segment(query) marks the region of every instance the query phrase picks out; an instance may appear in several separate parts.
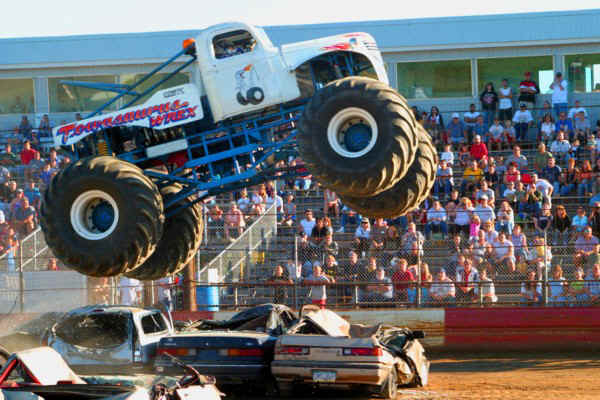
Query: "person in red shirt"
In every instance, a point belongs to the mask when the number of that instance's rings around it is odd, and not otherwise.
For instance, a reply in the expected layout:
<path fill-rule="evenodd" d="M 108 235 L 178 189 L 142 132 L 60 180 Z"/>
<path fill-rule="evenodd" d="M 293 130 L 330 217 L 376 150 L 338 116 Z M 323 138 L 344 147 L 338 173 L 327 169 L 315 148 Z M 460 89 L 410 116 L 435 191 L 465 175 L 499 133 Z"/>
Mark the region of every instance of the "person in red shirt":
<path fill-rule="evenodd" d="M 32 148 L 31 149 L 31 145 L 30 141 L 25 141 L 23 145 L 23 149 L 20 154 L 21 161 L 23 165 L 27 165 L 34 159 L 35 155 L 38 151 Z"/>
<path fill-rule="evenodd" d="M 481 141 L 481 136 L 477 134 L 474 138 L 474 141 L 470 149 L 470 154 L 472 158 L 473 159 L 478 161 L 483 159 L 487 159 L 488 154 L 488 150 L 486 144 Z"/>
<path fill-rule="evenodd" d="M 394 285 L 395 299 L 400 302 L 413 302 L 415 293 L 414 284 L 403 282 L 414 282 L 415 278 L 411 271 L 408 270 L 408 263 L 406 259 L 396 259 L 391 261 L 393 266 L 395 261 L 395 267 L 396 269 L 392 277 L 392 281 Z"/>

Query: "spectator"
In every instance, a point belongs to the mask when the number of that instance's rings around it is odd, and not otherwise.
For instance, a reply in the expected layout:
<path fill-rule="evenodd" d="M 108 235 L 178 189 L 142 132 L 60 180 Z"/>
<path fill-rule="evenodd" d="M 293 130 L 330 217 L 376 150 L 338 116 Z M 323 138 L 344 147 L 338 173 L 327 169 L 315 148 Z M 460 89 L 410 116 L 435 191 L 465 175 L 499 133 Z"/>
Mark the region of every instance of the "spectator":
<path fill-rule="evenodd" d="M 513 244 L 515 259 L 516 257 L 516 262 L 521 262 L 527 259 L 529 251 L 527 242 L 527 238 L 525 234 L 522 229 L 521 225 L 515 225 L 512 235 L 510 235 L 510 239 Z"/>
<path fill-rule="evenodd" d="M 600 201 L 596 201 L 598 202 L 593 203 L 592 213 L 590 215 L 588 219 L 588 223 L 592 230 L 593 235 L 600 238 Z"/>
<path fill-rule="evenodd" d="M 330 255 L 337 257 L 339 253 L 339 244 L 333 240 L 333 235 L 328 232 L 325 237 L 325 238 L 320 245 L 320 249 L 321 253 L 323 259 Z"/>
<path fill-rule="evenodd" d="M 414 286 L 416 279 L 412 272 L 408 268 L 408 262 L 404 259 L 394 259 L 395 272 L 392 277 L 392 281 L 395 287 L 395 296 L 397 301 L 413 303 L 416 297 L 416 290 Z"/>
<path fill-rule="evenodd" d="M 560 194 L 560 178 L 562 173 L 562 169 L 558 166 L 557 166 L 554 158 L 550 157 L 547 161 L 547 165 L 545 166 L 541 172 L 541 177 L 543 178 L 551 184 L 553 189 L 552 192 L 554 194 Z"/>
<path fill-rule="evenodd" d="M 498 94 L 499 100 L 499 117 L 501 121 L 511 120 L 513 115 L 512 112 L 512 101 L 513 95 L 512 88 L 508 86 L 508 80 L 503 78 L 502 82 L 502 86 L 499 90 Z"/>
<path fill-rule="evenodd" d="M 133 306 L 137 306 L 142 305 L 142 294 L 143 288 L 142 284 L 139 280 L 122 276 L 120 279 L 119 284 L 120 304 L 124 305 Z"/>
<path fill-rule="evenodd" d="M 245 221 L 244 216 L 242 212 L 238 207 L 236 202 L 232 201 L 230 204 L 230 209 L 225 217 L 224 222 L 224 229 L 225 239 L 229 241 L 233 241 L 242 234 L 243 230 L 245 226 Z M 232 237 L 230 232 L 232 229 L 235 233 L 235 236 Z"/>
<path fill-rule="evenodd" d="M 374 223 L 371 228 L 371 250 L 378 251 L 382 251 L 384 248 L 385 241 L 387 229 L 388 229 L 387 224 L 383 218 L 376 218 Z"/>
<path fill-rule="evenodd" d="M 441 205 L 440 201 L 434 201 L 433 206 L 428 210 L 427 215 L 427 223 L 425 229 L 425 234 L 428 239 L 431 239 L 431 232 L 442 232 L 444 241 L 446 239 L 448 232 L 447 219 L 447 215 L 445 209 Z"/>
<path fill-rule="evenodd" d="M 222 237 L 221 232 L 224 227 L 224 223 L 223 212 L 218 205 L 214 205 L 210 210 L 208 214 L 208 218 L 209 236 L 219 239 Z"/>
<path fill-rule="evenodd" d="M 496 230 L 499 232 L 504 231 L 507 235 L 511 235 L 514 227 L 514 213 L 508 202 L 509 201 L 503 201 L 497 214 Z"/>
<path fill-rule="evenodd" d="M 329 189 L 324 189 L 324 205 L 323 209 L 326 216 L 332 215 L 336 218 L 338 218 L 340 213 L 339 204 L 339 200 L 335 192 Z"/>
<path fill-rule="evenodd" d="M 348 259 L 346 263 L 342 267 L 340 272 L 340 276 L 344 282 L 352 282 L 356 280 L 359 273 L 363 269 L 362 265 L 359 260 L 359 256 L 357 252 L 351 249 L 348 254 Z M 353 291 L 351 287 L 347 285 L 347 295 L 351 295 Z"/>
<path fill-rule="evenodd" d="M 432 137 L 435 145 L 441 142 L 442 131 L 443 131 L 445 125 L 444 125 L 442 116 L 439 111 L 438 107 L 432 106 L 429 114 L 426 119 L 425 123 L 425 127 Z"/>
<path fill-rule="evenodd" d="M 37 151 L 31 147 L 31 142 L 27 139 L 23 144 L 23 148 L 20 154 L 21 163 L 26 166 L 33 160 Z"/>
<path fill-rule="evenodd" d="M 470 158 L 470 154 L 468 150 L 468 145 L 464 144 L 460 146 L 458 154 L 458 159 L 460 166 L 464 168 L 468 166 L 468 165 L 471 161 Z"/>
<path fill-rule="evenodd" d="M 572 219 L 572 226 L 574 230 L 574 233 L 576 237 L 580 236 L 582 233 L 589 225 L 588 220 L 585 209 L 580 206 L 577 208 L 576 215 Z"/>
<path fill-rule="evenodd" d="M 551 228 L 552 224 L 553 217 L 551 212 L 551 208 L 549 203 L 545 203 L 542 207 L 541 213 L 538 214 L 533 217 L 534 226 L 536 230 L 536 235 L 546 237 Z"/>
<path fill-rule="evenodd" d="M 562 131 L 565 135 L 566 138 L 567 136 L 571 142 L 574 138 L 574 135 L 573 124 L 571 120 L 567 119 L 566 112 L 561 112 L 557 121 L 555 125 L 555 130 L 558 132 Z"/>
<path fill-rule="evenodd" d="M 29 141 L 34 141 L 33 128 L 29 121 L 27 116 L 23 115 L 21 119 L 20 123 L 18 127 L 18 134 L 21 136 L 22 140 Z"/>
<path fill-rule="evenodd" d="M 41 157 L 40 153 L 36 151 L 34 154 L 34 157 L 30 162 L 28 166 L 25 171 L 27 173 L 30 180 L 37 179 L 44 166 L 46 163 Z"/>
<path fill-rule="evenodd" d="M 578 238 L 575 242 L 575 251 L 576 251 L 574 260 L 576 265 L 583 268 L 587 262 L 589 257 L 595 251 L 597 243 L 600 243 L 597 237 L 593 236 L 591 227 L 586 227 L 583 232 L 583 235 Z"/>
<path fill-rule="evenodd" d="M 496 117 L 493 122 L 489 127 L 487 136 L 488 138 L 487 143 L 489 143 L 491 150 L 501 150 L 503 147 L 502 143 L 504 142 L 504 126 L 500 122 L 500 120 Z"/>
<path fill-rule="evenodd" d="M 521 154 L 521 150 L 520 146 L 516 145 L 513 147 L 513 151 L 510 156 L 506 158 L 505 163 L 506 164 L 507 168 L 511 165 L 509 164 L 515 163 L 517 167 L 517 169 L 521 170 L 525 170 L 525 169 L 528 165 L 528 161 L 526 157 L 525 156 Z"/>
<path fill-rule="evenodd" d="M 312 268 L 312 274 L 306 278 L 303 282 L 304 285 L 311 287 L 310 294 L 312 304 L 319 305 L 322 310 L 326 307 L 327 299 L 326 285 L 335 282 L 335 280 L 323 274 L 322 268 L 319 262 L 315 262 Z"/>
<path fill-rule="evenodd" d="M 562 267 L 559 265 L 555 265 L 552 270 L 552 276 L 548 283 L 548 302 L 556 306 L 564 305 L 566 302 L 567 284 L 563 275 Z"/>
<path fill-rule="evenodd" d="M 566 80 L 564 80 L 561 72 L 556 72 L 554 81 L 549 88 L 553 90 L 552 97 L 552 104 L 554 112 L 557 117 L 562 111 L 566 113 L 568 104 L 567 97 L 567 92 L 568 84 Z"/>
<path fill-rule="evenodd" d="M 471 143 L 472 139 L 473 130 L 477 122 L 477 118 L 481 115 L 476 109 L 475 104 L 470 104 L 469 111 L 464 113 L 464 119 L 466 130 L 468 137 L 468 143 Z"/>
<path fill-rule="evenodd" d="M 481 296 L 484 303 L 496 303 L 498 299 L 495 293 L 495 289 L 493 281 L 488 277 L 488 273 L 487 268 L 482 268 L 484 269 L 480 269 L 480 283 L 479 290 L 481 290 Z"/>
<path fill-rule="evenodd" d="M 496 116 L 496 111 L 499 99 L 492 82 L 486 83 L 484 91 L 480 95 L 481 108 L 483 113 L 483 118 L 484 122 L 487 126 L 491 126 L 492 122 Z"/>
<path fill-rule="evenodd" d="M 463 196 L 468 192 L 472 192 L 476 187 L 482 180 L 484 175 L 483 170 L 478 167 L 477 161 L 472 160 L 469 165 L 463 172 L 463 180 L 461 184 L 461 193 Z"/>
<path fill-rule="evenodd" d="M 483 159 L 487 159 L 488 153 L 487 147 L 485 143 L 482 143 L 481 136 L 478 134 L 474 136 L 473 143 L 470 148 L 470 154 L 472 159 L 479 161 Z"/>
<path fill-rule="evenodd" d="M 567 160 L 569 153 L 571 150 L 571 144 L 565 139 L 565 135 L 563 131 L 558 131 L 556 138 L 551 145 L 551 151 L 558 160 L 560 162 Z"/>
<path fill-rule="evenodd" d="M 580 101 L 579 100 L 575 100 L 574 105 L 575 106 L 571 108 L 568 113 L 568 118 L 573 120 L 577 114 L 582 113 L 583 113 L 584 118 L 588 118 L 588 113 L 586 109 L 582 105 Z"/>
<path fill-rule="evenodd" d="M 537 305 L 541 305 L 543 300 L 541 287 L 541 283 L 536 282 L 536 271 L 532 269 L 527 272 L 527 281 L 522 283 L 521 290 L 521 297 L 523 302 L 530 306 Z"/>
<path fill-rule="evenodd" d="M 552 198 L 553 193 L 554 189 L 552 185 L 548 180 L 538 177 L 537 173 L 531 174 L 531 184 L 535 186 L 535 187 L 542 195 L 544 202 L 551 204 Z"/>
<path fill-rule="evenodd" d="M 286 201 L 283 206 L 283 210 L 284 214 L 282 223 L 290 227 L 296 220 L 296 205 L 294 202 L 294 197 L 292 193 L 288 193 L 286 196 Z"/>
<path fill-rule="evenodd" d="M 21 200 L 21 205 L 16 209 L 14 214 L 15 216 L 16 229 L 19 234 L 23 237 L 29 234 L 35 230 L 36 226 L 36 211 L 33 207 L 29 205 L 29 201 L 27 197 L 23 197 Z"/>
<path fill-rule="evenodd" d="M 484 181 L 489 186 L 492 193 L 495 201 L 496 193 L 495 191 L 499 189 L 500 185 L 500 176 L 497 172 L 496 168 L 495 163 L 490 164 L 484 174 L 484 179 L 482 185 Z"/>
<path fill-rule="evenodd" d="M 496 218 L 494 210 L 495 209 L 491 206 L 492 202 L 488 202 L 488 196 L 484 194 L 479 199 L 479 204 L 475 207 L 474 212 L 480 219 L 483 224 L 489 221 L 493 224 Z"/>
<path fill-rule="evenodd" d="M 9 169 L 4 166 L 0 165 L 0 186 L 2 186 L 6 184 L 9 180 L 11 175 Z"/>
<path fill-rule="evenodd" d="M 583 303 L 589 300 L 586 290 L 584 274 L 584 270 L 581 268 L 576 268 L 574 276 L 574 280 L 569 283 L 566 289 L 566 293 L 567 299 L 573 302 L 579 303 Z"/>
<path fill-rule="evenodd" d="M 316 219 L 316 223 L 312 230 L 310 238 L 312 243 L 315 247 L 319 247 L 320 245 L 328 234 L 333 234 L 330 227 L 326 226 L 326 217 L 321 217 Z"/>
<path fill-rule="evenodd" d="M 309 174 L 306 168 L 303 160 L 299 157 L 298 157 L 290 163 L 290 167 L 298 167 L 297 172 L 299 175 L 296 179 L 294 183 L 294 189 L 299 190 L 308 191 L 312 184 L 312 175 Z"/>
<path fill-rule="evenodd" d="M 534 184 L 529 184 L 523 200 L 521 209 L 519 211 L 523 213 L 526 218 L 532 217 L 533 216 L 540 212 L 541 208 L 542 201 L 544 197 L 542 193 L 538 190 Z"/>
<path fill-rule="evenodd" d="M 554 136 L 556 131 L 556 127 L 555 123 L 552 119 L 552 115 L 548 113 L 543 116 L 543 121 L 540 126 L 540 136 L 539 140 L 543 141 L 543 143 L 548 144 L 554 140 Z"/>
<path fill-rule="evenodd" d="M 553 243 L 555 246 L 560 244 L 564 245 L 568 245 L 571 223 L 569 216 L 567 215 L 565 207 L 563 205 L 559 205 L 556 207 L 556 211 L 552 221 Z"/>
<path fill-rule="evenodd" d="M 520 110 L 516 111 L 513 117 L 513 120 L 516 133 L 516 141 L 524 141 L 527 139 L 528 129 L 533 125 L 534 121 L 533 117 L 531 113 L 527 108 L 526 103 L 520 103 Z"/>
<path fill-rule="evenodd" d="M 470 224 L 471 214 L 473 213 L 474 209 L 470 200 L 466 197 L 462 197 L 459 205 L 457 206 L 456 210 L 455 227 L 456 225 L 455 233 L 461 233 L 467 237 L 470 233 Z"/>
<path fill-rule="evenodd" d="M 274 286 L 273 293 L 273 302 L 279 304 L 285 304 L 287 297 L 287 288 L 284 286 L 293 284 L 293 281 L 289 277 L 285 275 L 285 271 L 282 265 L 280 264 L 274 267 L 273 273 L 269 279 L 267 280 L 267 284 Z"/>
<path fill-rule="evenodd" d="M 517 207 L 515 182 L 509 182 L 501 197 L 510 203 L 511 207 L 515 208 Z"/>
<path fill-rule="evenodd" d="M 513 262 L 517 262 L 514 255 L 514 247 L 512 242 L 507 239 L 506 233 L 501 231 L 497 235 L 496 241 L 491 241 L 494 251 L 494 262 L 496 266 L 502 266 L 506 267 L 509 260 Z"/>
<path fill-rule="evenodd" d="M 487 135 L 489 125 L 484 122 L 484 119 L 482 115 L 480 115 L 476 118 L 476 122 L 472 130 L 472 135 L 473 137 L 477 135 L 479 135 L 482 142 L 485 142 Z M 487 152 L 487 147 L 486 150 Z"/>
<path fill-rule="evenodd" d="M 456 295 L 457 302 L 462 301 L 471 302 L 476 300 L 476 285 L 479 281 L 479 275 L 477 270 L 472 267 L 472 261 L 467 258 L 464 263 L 464 267 L 457 270 L 456 275 L 456 284 L 457 288 Z"/>
<path fill-rule="evenodd" d="M 584 112 L 577 112 L 573 121 L 573 126 L 575 133 L 575 137 L 578 138 L 584 142 L 587 141 L 587 137 L 591 132 L 591 125 L 589 120 L 585 118 Z"/>
<path fill-rule="evenodd" d="M 590 302 L 592 305 L 600 304 L 600 264 L 594 264 L 592 271 L 592 276 L 587 280 L 586 285 L 586 292 Z"/>
<path fill-rule="evenodd" d="M 515 187 L 518 188 L 521 181 L 521 176 L 520 172 L 517 168 L 517 163 L 510 163 L 506 172 L 503 176 L 503 184 L 501 187 L 501 191 L 505 191 L 510 182 L 514 183 Z"/>
<path fill-rule="evenodd" d="M 507 119 L 504 123 L 503 142 L 507 144 L 507 146 L 512 146 L 516 138 L 516 131 L 514 127 L 512 125 L 512 121 Z"/>
<path fill-rule="evenodd" d="M 491 220 L 484 223 L 482 223 L 482 227 L 481 228 L 485 234 L 486 241 L 489 243 L 494 243 L 498 237 L 498 233 L 495 229 L 494 224 Z"/>
<path fill-rule="evenodd" d="M 447 127 L 447 134 L 452 144 L 460 144 L 466 142 L 467 136 L 466 125 L 461 121 L 458 113 L 453 113 L 452 118 Z"/>
<path fill-rule="evenodd" d="M 454 301 L 455 297 L 455 288 L 454 284 L 451 279 L 447 277 L 445 269 L 440 268 L 436 275 L 435 282 L 432 283 L 429 290 L 429 294 L 434 305 L 442 306 L 450 303 Z"/>
<path fill-rule="evenodd" d="M 531 73 L 527 71 L 524 75 L 525 76 L 524 80 L 520 82 L 519 89 L 519 93 L 518 102 L 523 103 L 531 110 L 535 109 L 536 101 L 536 95 L 540 93 L 540 89 L 536 82 L 531 79 Z"/>
<path fill-rule="evenodd" d="M 49 119 L 47 114 L 43 114 L 38 130 L 39 137 L 41 137 L 50 138 L 52 129 Z"/>
<path fill-rule="evenodd" d="M 385 276 L 385 271 L 383 267 L 377 267 L 375 275 L 375 279 L 372 281 L 373 285 L 367 285 L 365 289 L 365 297 L 363 301 L 378 303 L 390 302 L 393 297 L 393 289 L 392 280 L 388 277 Z"/>
<path fill-rule="evenodd" d="M 583 160 L 582 166 L 577 175 L 576 178 L 578 195 L 581 197 L 586 196 L 592 196 L 592 186 L 594 181 L 592 168 L 589 160 Z"/>
<path fill-rule="evenodd" d="M 240 192 L 239 199 L 238 198 L 237 203 L 239 210 L 243 213 L 247 213 L 249 210 L 251 204 L 251 200 L 248 196 L 247 188 L 243 188 Z"/>
<path fill-rule="evenodd" d="M 549 159 L 553 159 L 553 156 L 551 152 L 547 151 L 546 145 L 543 142 L 538 144 L 538 151 L 534 157 L 534 168 L 536 172 L 542 174 L 543 170 L 547 167 Z"/>
<path fill-rule="evenodd" d="M 472 240 L 478 236 L 480 230 L 481 224 L 481 220 L 479 216 L 480 215 L 472 214 L 470 218 L 469 229 L 469 240 Z"/>
<path fill-rule="evenodd" d="M 477 190 L 475 194 L 475 198 L 478 202 L 479 201 L 481 200 L 483 196 L 486 196 L 488 200 L 488 204 L 493 205 L 495 202 L 495 194 L 494 190 L 490 189 L 486 180 L 482 180 L 480 186 L 479 190 Z"/>
<path fill-rule="evenodd" d="M 354 239 L 354 247 L 358 252 L 363 254 L 363 257 L 369 250 L 371 242 L 371 230 L 370 223 L 368 218 L 362 218 L 361 223 L 357 228 L 355 232 Z"/>
<path fill-rule="evenodd" d="M 579 168 L 575 168 L 575 159 L 569 159 L 567 163 L 567 169 L 563 170 L 559 180 L 560 184 L 560 192 L 561 196 L 566 196 L 570 194 L 576 189 L 577 185 L 577 179 L 579 175 Z"/>
<path fill-rule="evenodd" d="M 304 219 L 301 220 L 299 224 L 299 233 L 303 233 L 307 235 L 311 235 L 314 228 L 316 224 L 316 220 L 314 219 L 313 212 L 311 209 L 306 209 L 304 213 Z"/>
<path fill-rule="evenodd" d="M 57 259 L 53 257 L 52 257 L 48 259 L 47 270 L 52 271 L 58 271 L 59 269 Z"/>
<path fill-rule="evenodd" d="M 437 171 L 436 179 L 434 185 L 434 194 L 438 197 L 442 191 L 447 199 L 454 187 L 453 172 L 452 168 L 447 164 L 446 160 L 441 159 Z"/>
<path fill-rule="evenodd" d="M 440 163 L 441 165 L 441 161 L 446 161 L 446 162 L 449 167 L 453 166 L 454 162 L 454 153 L 452 150 L 452 146 L 449 144 L 445 144 L 444 147 L 444 151 L 441 153 L 440 158 Z"/>
<path fill-rule="evenodd" d="M 423 246 L 425 239 L 422 233 L 417 230 L 414 221 L 408 224 L 406 233 L 402 236 L 402 244 L 404 252 L 410 252 L 414 248 L 418 249 L 419 254 L 422 255 L 423 250 Z"/>
<path fill-rule="evenodd" d="M 46 163 L 42 168 L 39 175 L 39 180 L 43 183 L 44 187 L 47 187 L 50 183 L 50 182 L 54 175 L 54 171 L 51 170 L 51 165 L 50 163 Z"/>
<path fill-rule="evenodd" d="M 357 214 L 354 210 L 345 205 L 341 209 L 341 217 L 340 228 L 337 232 L 341 233 L 345 232 L 346 226 L 349 224 L 353 225 L 357 225 L 362 220 L 361 216 Z"/>

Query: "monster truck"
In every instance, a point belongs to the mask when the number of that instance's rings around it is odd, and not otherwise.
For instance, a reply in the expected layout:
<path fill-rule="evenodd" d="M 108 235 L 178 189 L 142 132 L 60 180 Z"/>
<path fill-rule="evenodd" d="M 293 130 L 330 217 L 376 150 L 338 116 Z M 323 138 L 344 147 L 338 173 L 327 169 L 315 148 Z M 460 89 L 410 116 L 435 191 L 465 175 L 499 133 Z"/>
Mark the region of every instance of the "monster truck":
<path fill-rule="evenodd" d="M 262 183 L 277 176 L 283 179 L 310 173 L 366 215 L 399 215 L 417 206 L 432 186 L 437 160 L 430 142 L 402 96 L 389 86 L 384 64 L 374 39 L 367 33 L 351 33 L 275 47 L 261 28 L 235 22 L 206 28 L 196 39 L 186 39 L 181 51 L 132 85 L 104 84 L 71 81 L 66 84 L 116 92 L 115 97 L 82 120 L 53 128 L 54 144 L 72 152 L 75 161 L 55 176 L 43 196 L 40 219 L 47 243 L 58 258 L 77 271 L 93 276 L 125 275 L 146 280 L 173 274 L 185 266 L 198 250 L 203 224 L 200 204 L 206 197 Z M 190 65 L 192 82 L 155 92 L 157 87 Z M 306 165 L 282 168 L 277 160 L 296 150 Z M 145 90 L 139 90 L 150 77 L 171 64 L 169 74 Z M 101 114 L 118 103 L 119 110 Z M 376 202 L 368 202 L 372 196 L 378 196 Z M 383 211 L 380 205 L 392 205 Z"/>

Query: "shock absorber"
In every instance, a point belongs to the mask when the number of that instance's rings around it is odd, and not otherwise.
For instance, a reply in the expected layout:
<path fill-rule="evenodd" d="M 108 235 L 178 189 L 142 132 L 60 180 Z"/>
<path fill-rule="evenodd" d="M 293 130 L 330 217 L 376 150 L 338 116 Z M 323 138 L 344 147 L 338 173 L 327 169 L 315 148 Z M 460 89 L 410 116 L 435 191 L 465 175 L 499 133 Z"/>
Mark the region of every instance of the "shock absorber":
<path fill-rule="evenodd" d="M 100 137 L 98 140 L 97 145 L 97 149 L 98 155 L 107 156 L 109 155 L 109 150 L 108 145 L 104 139 L 105 138 Z"/>

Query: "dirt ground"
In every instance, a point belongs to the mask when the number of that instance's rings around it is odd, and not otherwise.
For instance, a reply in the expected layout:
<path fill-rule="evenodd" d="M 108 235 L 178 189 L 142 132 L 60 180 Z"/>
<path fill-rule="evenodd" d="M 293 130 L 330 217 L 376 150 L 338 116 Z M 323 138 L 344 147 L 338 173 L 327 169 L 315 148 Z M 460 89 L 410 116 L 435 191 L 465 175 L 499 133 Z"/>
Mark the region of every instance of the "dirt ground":
<path fill-rule="evenodd" d="M 405 391 L 397 398 L 404 400 L 419 399 L 423 400 L 454 399 L 468 400 L 483 399 L 519 399 L 523 400 L 534 399 L 552 400 L 557 399 L 600 399 L 600 354 L 481 354 L 475 355 L 451 354 L 432 356 L 432 364 L 429 385 L 422 389 Z"/>
<path fill-rule="evenodd" d="M 430 356 L 432 364 L 429 384 L 425 388 L 401 390 L 397 400 L 513 400 L 552 400 L 556 399 L 565 400 L 600 400 L 600 353 L 584 354 L 527 354 L 450 354 Z M 305 399 L 318 399 L 339 400 L 357 397 L 343 391 L 328 391 L 326 392 L 307 393 Z"/>

